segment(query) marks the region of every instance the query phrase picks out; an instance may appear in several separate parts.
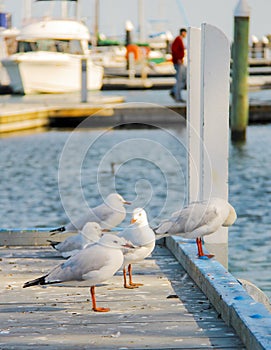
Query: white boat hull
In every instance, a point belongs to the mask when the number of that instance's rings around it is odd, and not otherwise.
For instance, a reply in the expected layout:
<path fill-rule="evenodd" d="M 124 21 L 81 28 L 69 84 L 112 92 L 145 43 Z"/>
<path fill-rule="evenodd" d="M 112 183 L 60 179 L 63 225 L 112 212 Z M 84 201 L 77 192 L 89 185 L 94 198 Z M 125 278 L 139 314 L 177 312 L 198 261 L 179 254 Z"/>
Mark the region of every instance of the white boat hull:
<path fill-rule="evenodd" d="M 75 91 L 79 91 L 81 88 L 81 60 L 82 56 L 77 55 L 49 52 L 28 52 L 24 53 L 18 53 L 13 55 L 2 61 L 3 66 L 5 67 L 9 75 L 11 81 L 10 85 L 14 93 L 24 94 L 47 93 L 62 93 Z M 92 60 L 88 57 L 87 72 L 87 86 L 88 90 L 101 90 L 103 79 L 103 68 L 97 65 L 93 64 Z"/>

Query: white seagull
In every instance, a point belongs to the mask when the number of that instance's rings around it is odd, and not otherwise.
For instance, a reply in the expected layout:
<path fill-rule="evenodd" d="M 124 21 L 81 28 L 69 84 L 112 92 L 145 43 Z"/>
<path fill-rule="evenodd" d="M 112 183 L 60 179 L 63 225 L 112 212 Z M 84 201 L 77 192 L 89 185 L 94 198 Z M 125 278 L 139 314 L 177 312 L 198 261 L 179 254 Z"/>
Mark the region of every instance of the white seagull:
<path fill-rule="evenodd" d="M 158 227 L 154 231 L 158 238 L 165 237 L 169 235 L 177 235 L 191 239 L 196 239 L 198 250 L 198 256 L 203 257 L 205 256 L 209 258 L 213 257 L 213 255 L 203 253 L 202 244 L 202 236 L 209 235 L 217 231 L 221 226 L 231 226 L 235 221 L 237 217 L 235 210 L 230 203 L 223 199 L 219 198 L 212 198 L 208 200 L 193 202 L 179 211 L 173 213 L 169 219 L 162 221 Z"/>
<path fill-rule="evenodd" d="M 68 258 L 73 255 L 74 255 L 84 248 L 88 244 L 97 242 L 102 236 L 103 232 L 99 224 L 95 222 L 89 222 L 84 225 L 82 230 L 76 235 L 71 236 L 67 238 L 62 242 L 57 242 L 48 240 L 53 248 L 61 254 L 63 258 Z"/>
<path fill-rule="evenodd" d="M 130 250 L 124 253 L 123 273 L 124 281 L 124 288 L 136 288 L 143 285 L 139 283 L 133 283 L 132 278 L 132 263 L 138 262 L 143 260 L 151 254 L 155 246 L 155 233 L 149 226 L 146 212 L 141 208 L 137 208 L 133 210 L 131 225 L 126 229 L 118 234 L 119 237 L 122 237 L 129 241 L 135 246 L 137 247 L 134 251 Z M 128 265 L 129 280 L 129 284 L 127 283 L 126 274 L 126 266 Z"/>
<path fill-rule="evenodd" d="M 77 220 L 73 223 L 71 222 L 64 226 L 51 230 L 52 234 L 58 233 L 69 232 L 74 232 L 82 229 L 84 225 L 88 222 L 98 222 L 102 229 L 106 229 L 109 230 L 114 227 L 120 224 L 125 218 L 126 214 L 126 210 L 123 204 L 132 204 L 126 201 L 122 196 L 116 193 L 112 193 L 106 197 L 105 202 L 96 207 L 90 209 L 89 213 L 83 217 Z"/>
<path fill-rule="evenodd" d="M 124 261 L 123 254 L 123 249 L 134 248 L 132 244 L 124 239 L 112 234 L 107 233 L 97 242 L 87 247 L 60 265 L 57 266 L 47 274 L 39 278 L 26 282 L 23 286 L 23 288 L 30 287 L 36 285 L 43 285 L 61 283 L 76 281 L 80 285 L 86 285 L 86 280 L 88 285 L 90 285 L 90 291 L 92 302 L 92 310 L 98 312 L 106 312 L 110 310 L 109 308 L 97 307 L 95 295 L 95 285 L 103 282 L 111 278 L 121 267 Z"/>

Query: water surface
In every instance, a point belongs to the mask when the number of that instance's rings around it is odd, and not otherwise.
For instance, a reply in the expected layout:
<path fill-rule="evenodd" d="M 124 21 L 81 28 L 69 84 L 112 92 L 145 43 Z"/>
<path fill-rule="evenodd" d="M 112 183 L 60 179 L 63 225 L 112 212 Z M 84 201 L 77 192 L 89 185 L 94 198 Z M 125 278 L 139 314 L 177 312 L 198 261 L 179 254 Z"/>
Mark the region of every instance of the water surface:
<path fill-rule="evenodd" d="M 1 192 L 0 201 L 0 227 L 6 228 L 25 227 L 50 227 L 63 224 L 69 219 L 73 220 L 87 211 L 87 206 L 94 206 L 101 202 L 102 198 L 112 191 L 117 191 L 133 203 L 129 211 L 138 206 L 144 206 L 153 226 L 183 205 L 185 198 L 185 176 L 186 168 L 185 129 L 178 130 L 145 129 L 135 130 L 95 130 L 85 129 L 77 132 L 53 130 L 39 133 L 13 135 L 0 139 Z M 247 141 L 244 145 L 230 145 L 229 172 L 229 197 L 238 214 L 238 218 L 234 226 L 229 229 L 229 269 L 238 278 L 250 280 L 263 290 L 271 298 L 271 242 L 270 235 L 271 219 L 270 215 L 271 203 L 270 199 L 271 189 L 270 169 L 271 151 L 271 125 L 249 126 Z M 128 224 L 130 217 L 129 213 L 123 225 Z"/>

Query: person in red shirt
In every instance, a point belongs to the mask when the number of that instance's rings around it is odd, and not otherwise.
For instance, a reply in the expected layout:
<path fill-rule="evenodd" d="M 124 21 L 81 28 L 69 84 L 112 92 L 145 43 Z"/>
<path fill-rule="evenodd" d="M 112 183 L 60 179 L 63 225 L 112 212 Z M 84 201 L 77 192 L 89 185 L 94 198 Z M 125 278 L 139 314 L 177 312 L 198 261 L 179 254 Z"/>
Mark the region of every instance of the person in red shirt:
<path fill-rule="evenodd" d="M 186 82 L 186 67 L 182 64 L 184 63 L 185 49 L 185 48 L 183 40 L 185 37 L 186 39 L 187 31 L 184 27 L 180 29 L 180 34 L 175 38 L 171 46 L 172 59 L 176 73 L 175 74 L 176 82 L 172 89 L 171 88 L 170 95 L 177 101 L 184 102 L 181 95 L 181 91 L 185 88 Z"/>

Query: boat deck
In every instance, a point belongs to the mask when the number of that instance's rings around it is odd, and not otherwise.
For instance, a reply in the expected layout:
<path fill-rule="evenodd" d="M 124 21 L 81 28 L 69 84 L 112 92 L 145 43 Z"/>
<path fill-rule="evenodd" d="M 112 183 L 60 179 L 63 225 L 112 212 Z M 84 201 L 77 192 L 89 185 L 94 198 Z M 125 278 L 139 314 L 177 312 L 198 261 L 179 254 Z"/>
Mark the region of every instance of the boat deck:
<path fill-rule="evenodd" d="M 152 256 L 141 263 L 134 265 L 134 280 L 145 284 L 141 288 L 131 290 L 123 288 L 121 273 L 116 274 L 108 283 L 96 288 L 98 306 L 110 307 L 111 311 L 107 313 L 96 313 L 91 310 L 89 289 L 85 287 L 77 287 L 72 283 L 68 286 L 35 287 L 22 289 L 23 283 L 43 274 L 62 261 L 54 250 L 47 246 L 36 246 L 0 247 L 1 277 L 0 328 L 0 349 L 7 349 L 87 349 L 241 349 L 246 349 L 232 327 L 228 327 L 205 296 L 191 279 L 180 264 L 166 247 L 157 245 Z"/>

